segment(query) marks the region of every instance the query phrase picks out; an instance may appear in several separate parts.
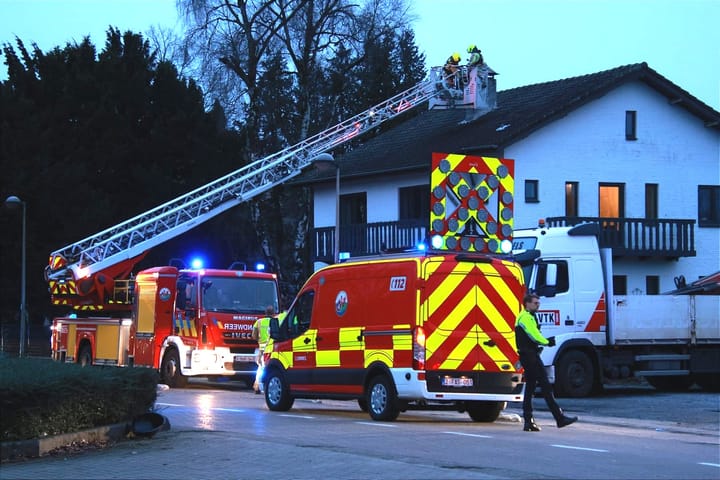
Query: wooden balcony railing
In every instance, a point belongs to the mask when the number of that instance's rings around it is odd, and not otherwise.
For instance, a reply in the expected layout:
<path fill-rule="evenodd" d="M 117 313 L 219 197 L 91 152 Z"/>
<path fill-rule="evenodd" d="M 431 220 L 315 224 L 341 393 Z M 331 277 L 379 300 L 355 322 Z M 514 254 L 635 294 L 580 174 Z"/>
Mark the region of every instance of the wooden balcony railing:
<path fill-rule="evenodd" d="M 546 221 L 547 226 L 571 226 L 583 223 L 597 223 L 600 227 L 599 243 L 602 248 L 611 248 L 614 256 L 677 258 L 695 256 L 694 233 L 695 220 L 677 219 L 653 219 L 582 217 L 548 217 Z M 376 223 L 340 226 L 340 252 L 349 252 L 352 257 L 377 254 L 384 250 L 389 250 L 413 247 L 426 240 L 427 228 L 426 221 L 409 221 L 381 222 Z M 312 229 L 312 261 L 332 263 L 334 247 L 334 227 Z"/>
<path fill-rule="evenodd" d="M 341 225 L 339 252 L 349 252 L 352 257 L 377 254 L 384 250 L 389 250 L 414 247 L 419 243 L 424 241 L 427 233 L 427 222 L 410 220 L 405 221 L 381 222 L 367 224 L 347 225 Z M 312 229 L 312 262 L 319 261 L 333 263 L 334 241 L 334 226 Z"/>
<path fill-rule="evenodd" d="M 572 226 L 584 223 L 597 223 L 599 227 L 599 243 L 601 248 L 611 248 L 613 256 L 652 257 L 674 258 L 696 256 L 694 241 L 694 232 L 695 220 L 681 219 L 647 219 L 625 218 L 585 217 L 548 217 L 546 221 L 547 226 Z"/>

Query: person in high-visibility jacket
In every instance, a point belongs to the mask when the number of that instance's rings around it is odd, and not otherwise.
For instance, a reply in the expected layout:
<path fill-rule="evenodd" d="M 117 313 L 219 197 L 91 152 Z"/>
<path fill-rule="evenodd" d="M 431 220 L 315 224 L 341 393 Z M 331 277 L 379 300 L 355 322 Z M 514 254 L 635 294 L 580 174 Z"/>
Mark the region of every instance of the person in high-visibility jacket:
<path fill-rule="evenodd" d="M 448 88 L 459 88 L 459 81 L 457 72 L 459 67 L 460 58 L 461 58 L 459 53 L 455 52 L 447 59 L 445 64 L 443 68 L 444 77 Z"/>
<path fill-rule="evenodd" d="M 564 414 L 554 398 L 551 386 L 540 355 L 543 346 L 555 346 L 555 337 L 546 338 L 541 334 L 539 323 L 535 315 L 540 305 L 539 296 L 534 293 L 527 293 L 523 299 L 524 310 L 519 314 L 515 324 L 516 344 L 519 355 L 520 361 L 524 369 L 525 387 L 523 402 L 524 431 L 540 431 L 541 429 L 535 422 L 533 416 L 532 400 L 535 388 L 539 384 L 546 403 L 556 421 L 557 427 L 561 428 L 577 421 L 579 417 L 569 417 Z"/>
<path fill-rule="evenodd" d="M 256 356 L 257 370 L 253 388 L 256 394 L 260 394 L 262 391 L 262 386 L 261 381 L 264 364 L 263 357 L 263 352 L 269 340 L 269 326 L 271 317 L 275 314 L 275 310 L 273 306 L 268 306 L 265 311 L 266 316 L 256 320 L 253 326 L 252 338 L 258 342 L 258 347 L 255 352 Z"/>
<path fill-rule="evenodd" d="M 476 45 L 472 44 L 468 47 L 467 51 L 470 56 L 468 59 L 468 65 L 467 63 L 468 71 L 475 67 L 483 64 L 484 60 L 480 49 Z"/>

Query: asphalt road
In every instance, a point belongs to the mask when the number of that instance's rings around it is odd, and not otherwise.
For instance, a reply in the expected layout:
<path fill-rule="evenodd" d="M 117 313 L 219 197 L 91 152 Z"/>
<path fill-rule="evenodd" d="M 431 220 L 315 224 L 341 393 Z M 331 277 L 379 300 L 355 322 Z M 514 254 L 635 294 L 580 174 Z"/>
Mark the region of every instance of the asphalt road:
<path fill-rule="evenodd" d="M 169 418 L 172 428 L 149 439 L 125 440 L 107 449 L 5 464 L 0 468 L 0 478 L 56 479 L 69 478 L 310 478 L 424 478 L 433 479 L 516 478 L 668 478 L 720 478 L 720 420 L 719 395 L 699 392 L 663 394 L 641 385 L 610 388 L 603 396 L 586 399 L 559 399 L 566 412 L 580 416 L 580 422 L 559 431 L 541 399 L 535 399 L 536 418 L 544 431 L 536 433 L 523 432 L 519 420 L 520 404 L 511 404 L 498 421 L 492 424 L 473 423 L 466 414 L 442 411 L 402 413 L 396 422 L 374 422 L 352 402 L 298 400 L 289 412 L 269 412 L 262 397 L 236 382 L 217 384 L 193 381 L 190 388 L 162 391 L 157 402 L 158 410 Z"/>

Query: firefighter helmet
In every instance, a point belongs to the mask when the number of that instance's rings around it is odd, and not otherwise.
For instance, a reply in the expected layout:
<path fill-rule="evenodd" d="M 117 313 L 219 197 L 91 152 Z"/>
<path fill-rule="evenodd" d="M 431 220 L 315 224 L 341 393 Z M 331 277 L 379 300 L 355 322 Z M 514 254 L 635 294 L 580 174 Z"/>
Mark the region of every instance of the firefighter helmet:
<path fill-rule="evenodd" d="M 461 61 L 460 60 L 460 54 L 457 52 L 456 52 L 452 54 L 452 59 L 457 62 Z"/>
<path fill-rule="evenodd" d="M 467 53 L 471 53 L 477 48 L 475 44 L 471 44 L 467 49 Z"/>

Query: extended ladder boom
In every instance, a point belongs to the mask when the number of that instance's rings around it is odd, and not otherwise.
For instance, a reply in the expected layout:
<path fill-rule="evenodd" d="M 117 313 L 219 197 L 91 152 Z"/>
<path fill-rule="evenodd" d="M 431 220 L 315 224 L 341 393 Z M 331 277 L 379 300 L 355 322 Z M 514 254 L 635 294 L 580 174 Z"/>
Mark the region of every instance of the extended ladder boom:
<path fill-rule="evenodd" d="M 48 279 L 57 280 L 68 278 L 81 279 L 124 261 L 136 257 L 149 249 L 181 234 L 233 207 L 295 177 L 320 154 L 328 151 L 360 135 L 433 97 L 437 92 L 434 80 L 426 80 L 351 118 L 286 149 L 258 160 L 173 200 L 103 231 L 60 249 L 52 253 L 46 275 Z"/>

